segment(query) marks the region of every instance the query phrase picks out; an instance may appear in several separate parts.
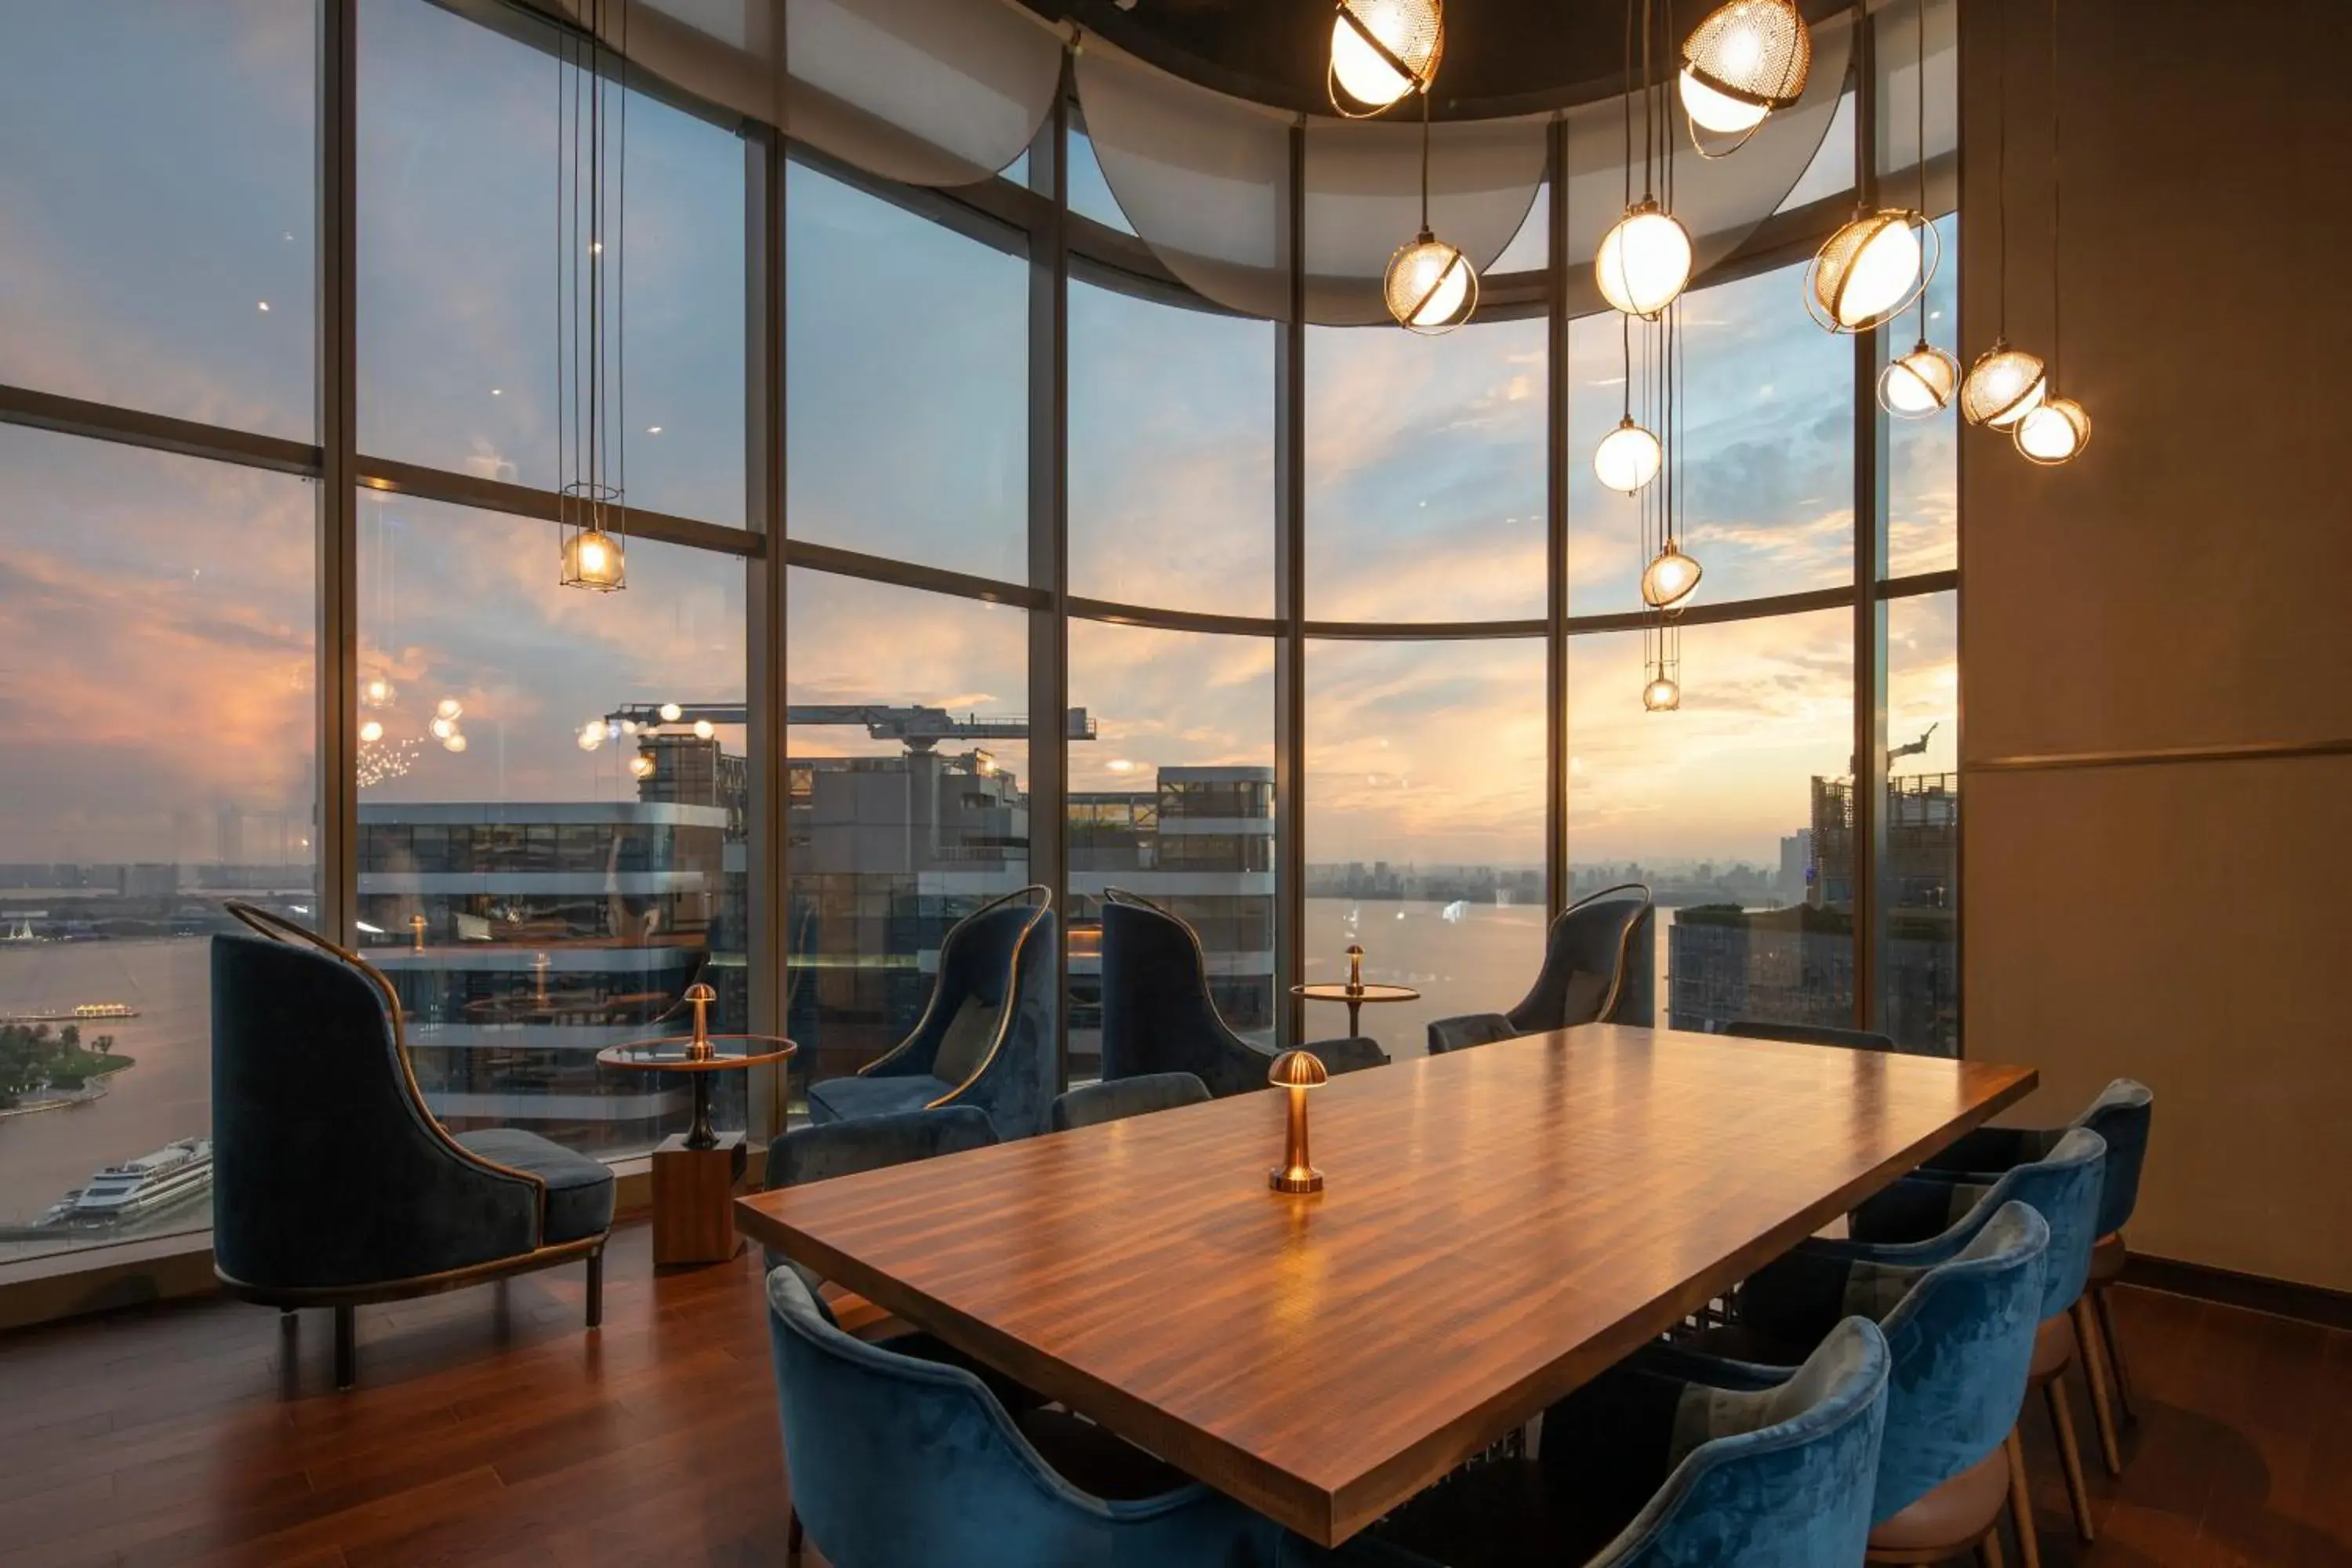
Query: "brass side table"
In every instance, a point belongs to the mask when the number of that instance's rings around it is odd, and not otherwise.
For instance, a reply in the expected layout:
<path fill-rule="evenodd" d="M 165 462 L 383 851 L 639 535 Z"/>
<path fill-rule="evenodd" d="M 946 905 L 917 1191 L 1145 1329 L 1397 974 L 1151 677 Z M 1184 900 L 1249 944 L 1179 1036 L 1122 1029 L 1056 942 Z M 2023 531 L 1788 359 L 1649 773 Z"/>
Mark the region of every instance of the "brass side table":
<path fill-rule="evenodd" d="M 695 1011 L 692 1035 L 628 1043 L 598 1052 L 598 1064 L 614 1068 L 689 1074 L 694 1090 L 694 1120 L 688 1132 L 668 1137 L 652 1152 L 654 1260 L 656 1266 L 719 1262 L 731 1259 L 743 1245 L 732 1224 L 729 1204 L 747 1165 L 746 1132 L 718 1133 L 710 1121 L 710 1074 L 784 1061 L 796 1052 L 796 1044 L 783 1037 L 742 1034 L 713 1036 L 707 1031 L 707 1006 L 716 994 L 708 985 L 696 984 L 686 994 Z"/>
<path fill-rule="evenodd" d="M 1407 986 L 1363 983 L 1361 973 L 1364 951 L 1360 945 L 1351 944 L 1346 952 L 1349 961 L 1349 979 L 1344 983 L 1320 983 L 1292 985 L 1291 994 L 1310 1001 L 1345 1002 L 1349 1010 L 1349 1033 L 1352 1037 L 1360 1035 L 1360 1007 L 1366 1004 L 1401 1003 L 1421 999 L 1421 992 Z"/>

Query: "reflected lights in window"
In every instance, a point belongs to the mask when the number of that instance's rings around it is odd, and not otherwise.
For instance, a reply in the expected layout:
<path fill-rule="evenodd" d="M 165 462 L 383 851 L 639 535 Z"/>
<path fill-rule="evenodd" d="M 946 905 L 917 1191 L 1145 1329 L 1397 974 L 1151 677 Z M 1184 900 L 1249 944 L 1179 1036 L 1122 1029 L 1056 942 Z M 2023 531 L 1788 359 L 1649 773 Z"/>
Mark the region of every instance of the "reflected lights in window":
<path fill-rule="evenodd" d="M 1958 966 L 1960 777 L 1957 762 L 1958 716 L 1958 595 L 1948 593 L 1893 599 L 1886 604 L 1887 791 L 1880 879 L 1882 998 L 1884 1028 L 1906 1048 L 1956 1057 L 1960 1047 L 1962 995 Z"/>

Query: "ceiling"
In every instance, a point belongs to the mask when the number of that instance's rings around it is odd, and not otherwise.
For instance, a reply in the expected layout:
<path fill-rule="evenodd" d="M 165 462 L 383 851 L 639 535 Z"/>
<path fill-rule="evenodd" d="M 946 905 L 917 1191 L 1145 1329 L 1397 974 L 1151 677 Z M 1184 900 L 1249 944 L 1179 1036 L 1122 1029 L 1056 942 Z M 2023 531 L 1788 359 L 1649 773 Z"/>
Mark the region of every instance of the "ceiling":
<path fill-rule="evenodd" d="M 1023 0 L 1049 18 L 1071 21 L 1167 70 L 1217 90 L 1295 111 L 1329 114 L 1324 73 L 1333 16 L 1330 0 Z M 1484 118 L 1541 111 L 1617 93 L 1623 82 L 1626 20 L 1623 0 L 1447 0 L 1445 51 L 1431 108 L 1437 118 Z M 1674 9 L 1673 37 L 1678 41 L 1716 0 L 1664 0 Z M 1799 0 L 1801 10 L 1814 20 L 1847 7 L 1839 0 Z"/>

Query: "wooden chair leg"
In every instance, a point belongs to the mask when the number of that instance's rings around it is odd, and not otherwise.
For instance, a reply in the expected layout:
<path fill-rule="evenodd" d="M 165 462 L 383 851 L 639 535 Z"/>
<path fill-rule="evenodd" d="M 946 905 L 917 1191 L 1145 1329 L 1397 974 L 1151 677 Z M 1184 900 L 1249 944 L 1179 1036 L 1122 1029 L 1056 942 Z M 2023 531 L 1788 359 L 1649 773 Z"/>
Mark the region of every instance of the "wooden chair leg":
<path fill-rule="evenodd" d="M 2086 1545 L 2095 1542 L 2095 1531 L 2090 1509 L 2090 1500 L 2081 1464 L 2080 1453 L 2062 1373 L 2044 1384 L 2044 1391 L 2055 1433 L 2065 1479 L 2080 1538 Z"/>
<path fill-rule="evenodd" d="M 2079 1344 L 2080 1357 L 2090 1395 L 2104 1462 L 2110 1476 L 2119 1477 L 2124 1468 L 2109 1392 L 2109 1377 L 2087 1295 L 2078 1299 L 2070 1311 Z"/>
<path fill-rule="evenodd" d="M 2131 1377 L 2125 1361 L 2116 1331 L 2107 1287 L 2102 1286 L 2091 1292 L 2095 1312 L 2099 1321 L 2106 1364 L 2111 1372 L 2117 1404 L 2125 1419 L 2135 1424 L 2137 1418 Z"/>
<path fill-rule="evenodd" d="M 1981 1568 L 2005 1568 L 2005 1562 L 1997 1523 L 1995 1527 L 1978 1545 L 1976 1554 Z"/>
<path fill-rule="evenodd" d="M 2003 1443 L 2010 1479 L 2010 1509 L 2024 1568 L 2041 1568 L 2038 1533 L 2033 1516 L 2021 1429 L 2014 1425 Z"/>
<path fill-rule="evenodd" d="M 603 1266 L 603 1251 L 601 1247 L 588 1255 L 586 1261 L 585 1326 L 591 1329 L 599 1328 L 602 1319 Z"/>
<path fill-rule="evenodd" d="M 334 1352 L 335 1384 L 339 1391 L 348 1391 L 353 1387 L 356 1380 L 355 1359 L 355 1308 L 349 1305 L 334 1307 Z"/>
<path fill-rule="evenodd" d="M 804 1543 L 804 1527 L 795 1506 L 789 1508 L 788 1536 L 786 1556 L 787 1568 L 795 1568 L 801 1560 Z"/>

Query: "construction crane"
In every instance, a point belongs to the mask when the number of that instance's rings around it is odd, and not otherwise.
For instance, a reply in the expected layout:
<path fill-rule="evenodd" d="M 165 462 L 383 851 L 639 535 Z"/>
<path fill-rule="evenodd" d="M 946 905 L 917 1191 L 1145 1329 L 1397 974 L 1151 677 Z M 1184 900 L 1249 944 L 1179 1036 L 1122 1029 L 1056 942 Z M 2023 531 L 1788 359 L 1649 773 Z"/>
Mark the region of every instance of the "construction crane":
<path fill-rule="evenodd" d="M 901 741 L 910 753 L 929 753 L 942 741 L 1019 741 L 1030 738 L 1030 721 L 1024 716 L 981 717 L 975 714 L 958 716 L 935 707 L 865 704 L 792 704 L 785 710 L 786 725 L 862 725 L 871 739 Z M 606 714 L 608 724 L 633 724 L 640 730 L 694 725 L 699 721 L 715 726 L 747 724 L 749 712 L 743 704 L 698 703 L 690 704 L 630 704 Z M 1065 734 L 1071 741 L 1094 741 L 1098 728 L 1085 707 L 1068 709 Z"/>

